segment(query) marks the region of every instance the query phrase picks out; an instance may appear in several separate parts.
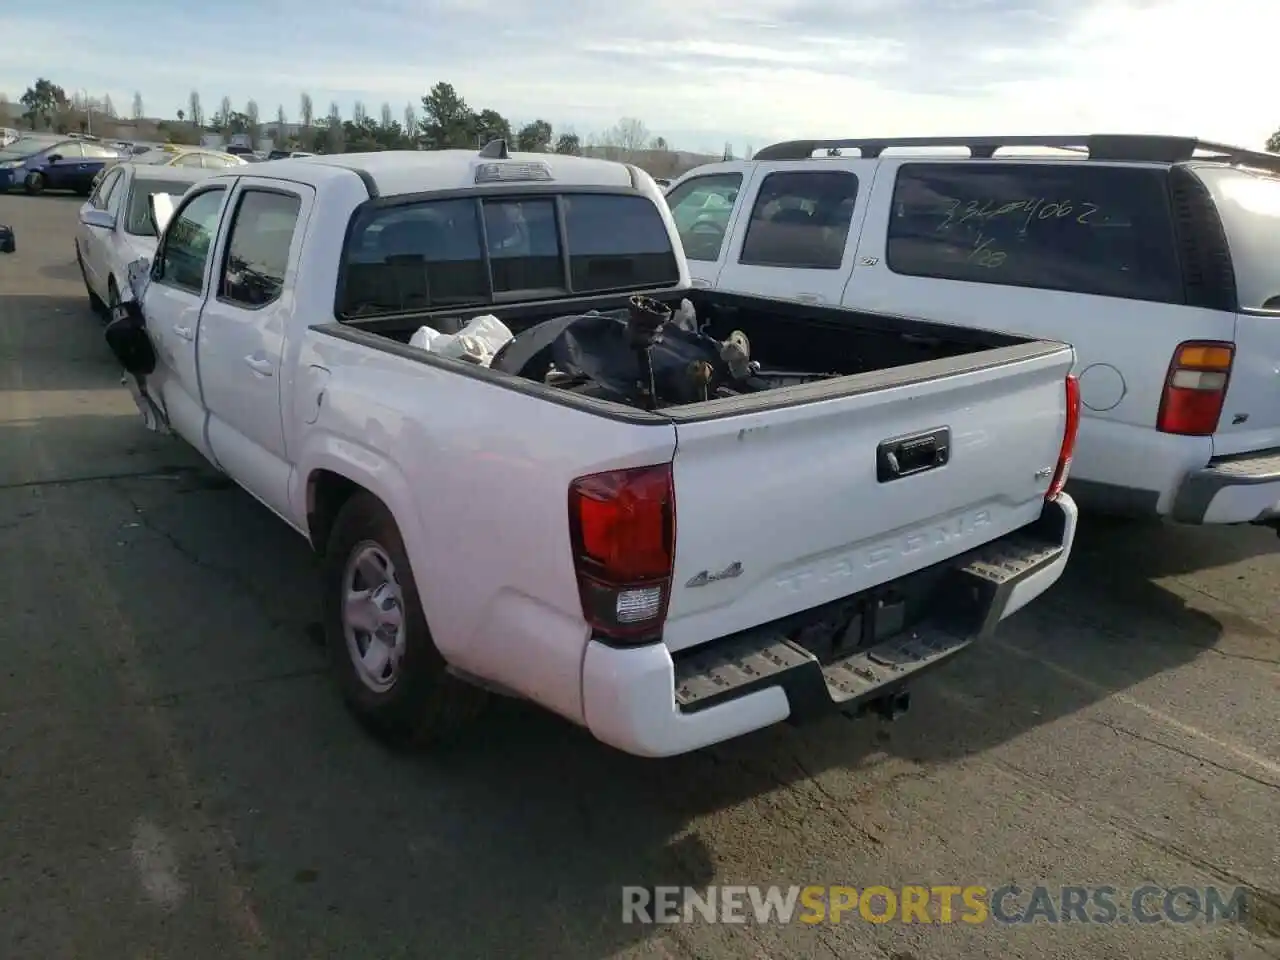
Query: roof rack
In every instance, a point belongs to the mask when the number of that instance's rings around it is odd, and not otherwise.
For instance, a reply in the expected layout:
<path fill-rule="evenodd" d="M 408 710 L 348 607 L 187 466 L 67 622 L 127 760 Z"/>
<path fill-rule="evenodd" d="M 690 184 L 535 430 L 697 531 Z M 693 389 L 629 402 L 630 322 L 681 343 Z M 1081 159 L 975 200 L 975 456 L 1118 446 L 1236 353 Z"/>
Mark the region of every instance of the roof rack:
<path fill-rule="evenodd" d="M 1154 135 L 1094 134 L 1084 135 L 954 137 L 919 137 L 864 139 L 796 140 L 774 144 L 755 152 L 752 159 L 767 161 L 810 159 L 817 150 L 858 149 L 864 158 L 878 158 L 885 149 L 909 147 L 966 147 L 974 159 L 990 159 L 1000 147 L 1035 147 L 1087 152 L 1088 159 L 1098 160 L 1178 163 L 1197 159 L 1245 165 L 1280 174 L 1280 155 L 1186 137 Z"/>

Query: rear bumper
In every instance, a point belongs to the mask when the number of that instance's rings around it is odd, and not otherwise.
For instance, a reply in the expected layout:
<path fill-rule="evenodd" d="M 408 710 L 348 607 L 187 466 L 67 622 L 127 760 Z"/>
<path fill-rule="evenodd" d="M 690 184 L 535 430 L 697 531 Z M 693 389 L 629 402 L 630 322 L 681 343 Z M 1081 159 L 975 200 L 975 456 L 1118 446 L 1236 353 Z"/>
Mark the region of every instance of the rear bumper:
<path fill-rule="evenodd" d="M 923 573 L 935 580 L 927 619 L 872 646 L 862 646 L 847 655 L 819 657 L 797 641 L 838 621 L 841 634 L 847 621 L 831 611 L 846 600 L 672 655 L 663 643 L 622 649 L 591 641 L 582 667 L 585 723 L 597 739 L 629 753 L 651 757 L 671 756 L 696 750 L 788 719 L 802 721 L 835 712 L 853 712 L 894 695 L 910 682 L 988 636 L 1002 620 L 1047 590 L 1060 578 L 1069 557 L 1077 523 L 1076 504 L 1066 495 L 1048 504 L 1039 522 Z"/>
<path fill-rule="evenodd" d="M 1210 461 L 1209 465 L 1186 476 L 1179 487 L 1171 511 L 1171 519 L 1190 524 L 1215 524 L 1246 523 L 1280 517 L 1280 450 L 1267 450 L 1246 455 L 1220 458 Z"/>

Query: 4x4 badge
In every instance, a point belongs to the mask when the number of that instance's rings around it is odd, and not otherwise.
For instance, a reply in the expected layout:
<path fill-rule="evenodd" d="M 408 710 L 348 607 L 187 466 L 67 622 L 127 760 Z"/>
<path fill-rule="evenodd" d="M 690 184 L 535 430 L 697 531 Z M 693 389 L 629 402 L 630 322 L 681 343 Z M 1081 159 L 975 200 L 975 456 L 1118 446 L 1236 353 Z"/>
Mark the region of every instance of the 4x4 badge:
<path fill-rule="evenodd" d="M 686 582 L 686 587 L 692 588 L 704 586 L 716 581 L 735 578 L 741 575 L 743 571 L 743 564 L 736 561 L 718 573 L 711 573 L 705 570 L 700 572 Z"/>

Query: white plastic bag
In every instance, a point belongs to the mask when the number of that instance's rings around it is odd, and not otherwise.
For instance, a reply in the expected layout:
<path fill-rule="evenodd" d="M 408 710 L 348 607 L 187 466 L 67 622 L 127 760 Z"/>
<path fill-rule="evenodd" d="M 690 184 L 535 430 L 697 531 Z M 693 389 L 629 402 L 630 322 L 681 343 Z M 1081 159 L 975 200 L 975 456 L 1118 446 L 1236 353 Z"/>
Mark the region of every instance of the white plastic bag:
<path fill-rule="evenodd" d="M 493 315 L 483 315 L 472 318 L 458 334 L 447 335 L 427 326 L 421 327 L 410 340 L 410 345 L 452 358 L 466 360 L 487 367 L 497 352 L 513 335 L 509 328 Z"/>

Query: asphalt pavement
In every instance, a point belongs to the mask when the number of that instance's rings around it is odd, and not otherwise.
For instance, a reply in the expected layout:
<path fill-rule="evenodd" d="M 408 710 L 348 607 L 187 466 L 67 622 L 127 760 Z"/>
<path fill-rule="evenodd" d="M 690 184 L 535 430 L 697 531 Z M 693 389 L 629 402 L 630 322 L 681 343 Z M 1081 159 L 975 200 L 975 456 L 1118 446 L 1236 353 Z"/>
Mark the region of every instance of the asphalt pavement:
<path fill-rule="evenodd" d="M 463 742 L 441 753 L 394 754 L 367 738 L 339 705 L 317 647 L 315 568 L 304 542 L 245 494 L 212 473 L 186 448 L 143 430 L 86 300 L 71 246 L 78 199 L 0 196 L 0 221 L 16 227 L 18 254 L 0 257 L 0 610 L 0 923 L 2 960 L 182 960 L 252 958 L 794 958 L 1253 958 L 1280 954 L 1280 540 L 1263 529 L 1183 529 L 1086 519 L 1065 581 L 1003 626 L 997 638 L 919 684 L 911 711 L 896 722 L 834 720 L 808 728 L 781 727 L 694 755 L 660 762 L 624 757 L 531 706 L 500 701 Z M 622 923 L 623 886 L 798 885 L 1113 886 L 1121 893 L 1143 886 L 1246 889 L 1247 908 L 1226 922 L 869 923 L 854 909 L 838 923 Z"/>

